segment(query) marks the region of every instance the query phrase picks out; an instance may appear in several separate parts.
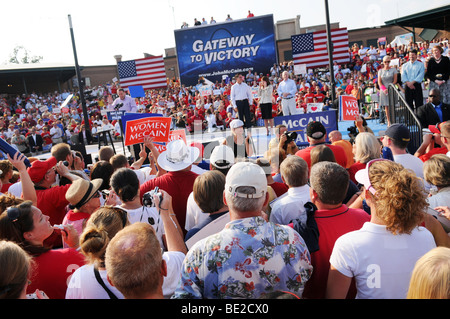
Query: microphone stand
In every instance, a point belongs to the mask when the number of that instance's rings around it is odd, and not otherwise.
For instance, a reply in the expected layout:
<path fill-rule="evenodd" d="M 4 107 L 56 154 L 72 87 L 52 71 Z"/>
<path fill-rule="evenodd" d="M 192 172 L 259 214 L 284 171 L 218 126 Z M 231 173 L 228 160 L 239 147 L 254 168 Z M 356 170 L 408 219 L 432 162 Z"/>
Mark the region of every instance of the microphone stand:
<path fill-rule="evenodd" d="M 119 125 L 121 132 L 121 136 L 123 151 L 124 156 L 126 156 L 124 141 L 124 133 L 123 129 L 122 122 L 121 118 L 118 118 L 117 113 L 118 109 L 123 106 L 123 103 L 119 103 L 114 107 L 115 110 L 115 114 L 116 118 L 119 123 Z"/>

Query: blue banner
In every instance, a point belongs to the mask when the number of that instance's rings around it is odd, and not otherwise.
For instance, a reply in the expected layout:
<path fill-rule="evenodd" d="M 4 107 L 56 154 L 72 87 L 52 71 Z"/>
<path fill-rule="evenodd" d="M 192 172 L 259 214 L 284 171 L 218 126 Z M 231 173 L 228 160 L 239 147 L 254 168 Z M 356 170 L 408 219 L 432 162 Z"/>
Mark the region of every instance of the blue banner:
<path fill-rule="evenodd" d="M 275 126 L 281 124 L 286 125 L 288 132 L 293 132 L 294 130 L 298 134 L 296 142 L 297 146 L 301 147 L 301 148 L 309 146 L 306 133 L 306 128 L 308 123 L 312 121 L 318 121 L 322 123 L 326 129 L 327 134 L 332 131 L 338 129 L 336 118 L 336 111 L 332 110 L 334 111 L 330 111 L 311 113 L 301 114 L 288 116 L 284 116 L 274 117 L 274 122 Z M 328 143 L 328 135 L 326 140 Z"/>
<path fill-rule="evenodd" d="M 247 74 L 249 70 L 266 75 L 277 60 L 273 15 L 263 16 L 208 25 L 191 27 L 174 31 L 177 51 L 178 64 L 180 73 L 181 83 L 187 86 L 196 85 L 201 77 L 213 82 L 222 80 L 223 76 L 233 77 L 237 73 Z"/>

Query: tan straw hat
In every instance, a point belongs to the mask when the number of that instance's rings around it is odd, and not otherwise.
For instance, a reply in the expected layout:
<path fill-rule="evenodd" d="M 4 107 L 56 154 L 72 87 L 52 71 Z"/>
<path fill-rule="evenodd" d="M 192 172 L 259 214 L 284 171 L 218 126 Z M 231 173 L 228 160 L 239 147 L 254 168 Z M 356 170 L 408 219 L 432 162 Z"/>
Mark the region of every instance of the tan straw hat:
<path fill-rule="evenodd" d="M 78 209 L 88 202 L 97 192 L 104 180 L 100 178 L 92 180 L 91 182 L 83 178 L 79 178 L 73 182 L 67 191 L 65 196 L 68 201 L 73 208 L 78 208 Z"/>

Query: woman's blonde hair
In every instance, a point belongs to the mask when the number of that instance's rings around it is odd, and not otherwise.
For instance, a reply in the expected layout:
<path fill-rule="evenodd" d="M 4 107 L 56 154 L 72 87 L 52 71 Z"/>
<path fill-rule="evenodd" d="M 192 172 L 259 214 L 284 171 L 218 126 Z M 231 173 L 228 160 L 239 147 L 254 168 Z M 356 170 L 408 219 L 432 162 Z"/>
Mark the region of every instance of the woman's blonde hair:
<path fill-rule="evenodd" d="M 407 295 L 407 299 L 450 299 L 450 248 L 441 246 L 431 250 L 423 256 L 417 261 L 413 270 Z"/>
<path fill-rule="evenodd" d="M 10 241 L 2 241 L 0 243 L 0 267 L 1 271 L 0 280 L 0 299 L 18 299 L 27 283 L 28 279 L 33 263 L 31 256 L 26 253 L 18 244 Z"/>
<path fill-rule="evenodd" d="M 120 208 L 111 206 L 103 206 L 96 210 L 90 217 L 83 232 L 80 237 L 80 244 L 81 252 L 85 255 L 88 262 L 94 264 L 98 267 L 104 267 L 105 253 L 110 240 L 122 229 L 129 224 L 126 211 Z"/>
<path fill-rule="evenodd" d="M 423 170 L 424 172 L 424 179 L 431 184 L 437 187 L 442 188 L 450 186 L 450 158 L 444 154 L 435 154 L 428 160 L 424 164 Z"/>
<path fill-rule="evenodd" d="M 356 148 L 355 161 L 362 163 L 366 163 L 373 159 L 380 158 L 381 150 L 381 145 L 377 138 L 376 138 L 374 134 L 366 132 L 362 132 L 357 135 L 355 140 Z"/>
<path fill-rule="evenodd" d="M 428 206 L 426 199 L 426 195 L 422 182 L 413 171 L 405 168 L 401 164 L 387 160 L 385 161 L 379 161 L 372 164 L 369 169 L 369 178 L 373 187 L 376 191 L 374 198 L 374 204 L 377 216 L 385 223 L 387 230 L 395 234 L 408 234 L 423 221 L 425 208 Z"/>

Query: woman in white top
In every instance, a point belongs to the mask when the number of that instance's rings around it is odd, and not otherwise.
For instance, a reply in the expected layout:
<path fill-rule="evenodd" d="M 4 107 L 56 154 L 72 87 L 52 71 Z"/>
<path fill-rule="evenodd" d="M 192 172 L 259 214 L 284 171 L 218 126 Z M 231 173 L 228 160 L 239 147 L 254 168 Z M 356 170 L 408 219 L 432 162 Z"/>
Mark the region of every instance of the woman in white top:
<path fill-rule="evenodd" d="M 258 107 L 260 108 L 265 127 L 267 131 L 267 135 L 269 135 L 271 131 L 269 128 L 269 125 L 273 130 L 274 126 L 274 122 L 272 114 L 272 108 L 273 88 L 267 76 L 263 76 L 261 80 L 258 89 Z"/>
<path fill-rule="evenodd" d="M 423 171 L 424 169 L 424 179 L 429 183 L 437 188 L 437 192 L 428 197 L 427 198 L 430 208 L 434 209 L 439 206 L 450 206 L 450 158 L 444 154 L 435 154 L 428 160 L 424 164 Z"/>
<path fill-rule="evenodd" d="M 124 299 L 123 295 L 120 291 L 110 284 L 107 278 L 107 270 L 105 264 L 105 254 L 109 243 L 116 234 L 125 227 L 130 224 L 128 220 L 126 211 L 118 207 L 106 206 L 100 208 L 92 214 L 80 239 L 80 244 L 81 252 L 89 259 L 87 264 L 77 269 L 72 275 L 66 291 L 66 299 Z M 167 266 L 167 275 L 164 279 L 162 287 L 164 298 L 170 298 L 174 291 L 181 275 L 181 269 L 183 261 L 187 252 L 181 236 L 176 231 L 171 224 L 167 222 L 168 244 L 168 251 L 164 252 L 162 256 Z M 171 197 L 163 191 L 163 203 L 162 207 L 170 209 L 163 212 L 163 219 L 173 219 L 170 217 Z"/>
<path fill-rule="evenodd" d="M 107 246 L 110 241 L 116 234 L 119 231 L 129 224 L 126 211 L 116 207 L 107 206 L 100 208 L 91 215 L 83 232 L 80 237 L 80 245 L 81 253 L 86 256 L 87 260 L 86 264 L 76 270 L 72 275 L 66 291 L 66 299 L 123 299 L 123 295 L 107 281 L 107 274 L 105 266 L 105 254 Z"/>
<path fill-rule="evenodd" d="M 330 269 L 327 290 L 327 298 L 345 298 L 353 278 L 355 279 L 358 299 L 402 299 L 406 298 L 412 271 L 417 260 L 436 246 L 433 236 L 427 229 L 419 225 L 423 223 L 427 203 L 422 184 L 415 174 L 401 165 L 392 161 L 381 159 L 376 159 L 368 163 L 365 169 L 358 171 L 356 178 L 358 182 L 364 185 L 363 193 L 371 210 L 371 220 L 363 225 L 362 229 L 342 235 L 335 243 L 330 260 Z"/>

